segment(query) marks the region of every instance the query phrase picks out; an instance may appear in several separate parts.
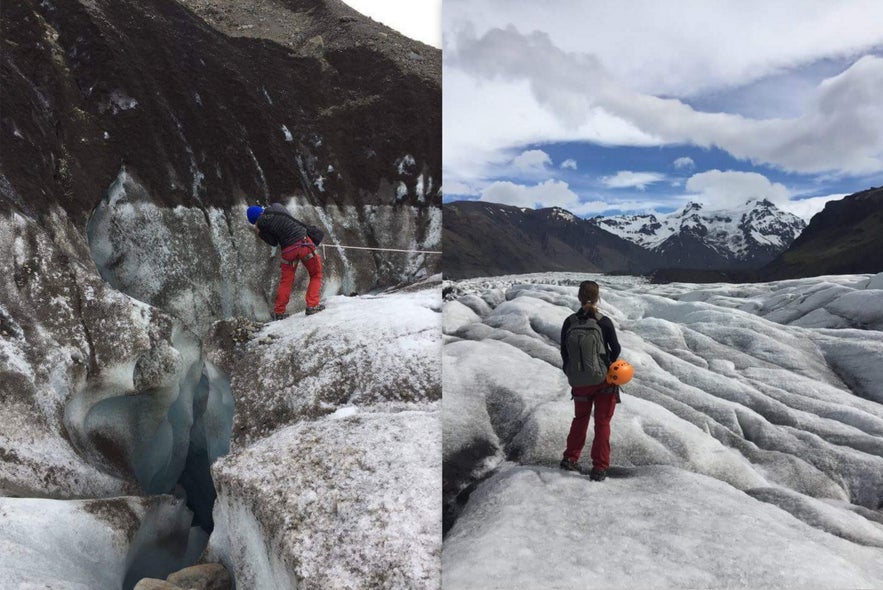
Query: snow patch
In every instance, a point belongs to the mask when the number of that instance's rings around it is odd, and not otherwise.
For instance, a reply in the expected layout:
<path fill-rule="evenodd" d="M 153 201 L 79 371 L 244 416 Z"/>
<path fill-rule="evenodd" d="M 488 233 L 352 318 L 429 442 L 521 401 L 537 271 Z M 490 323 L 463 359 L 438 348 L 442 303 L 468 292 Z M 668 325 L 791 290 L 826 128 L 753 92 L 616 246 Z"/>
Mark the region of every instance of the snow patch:
<path fill-rule="evenodd" d="M 396 160 L 396 168 L 399 175 L 412 174 L 412 170 L 410 170 L 416 166 L 416 161 L 412 155 L 408 154 Z"/>

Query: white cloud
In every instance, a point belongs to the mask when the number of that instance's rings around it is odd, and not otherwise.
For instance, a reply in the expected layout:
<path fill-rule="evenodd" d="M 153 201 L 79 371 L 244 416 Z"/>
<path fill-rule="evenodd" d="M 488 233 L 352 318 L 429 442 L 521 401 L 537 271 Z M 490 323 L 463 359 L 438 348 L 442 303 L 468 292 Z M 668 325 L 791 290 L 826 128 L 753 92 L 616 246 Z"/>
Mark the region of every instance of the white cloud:
<path fill-rule="evenodd" d="M 661 174 L 653 172 L 618 171 L 615 175 L 601 178 L 604 185 L 610 188 L 637 188 L 644 191 L 647 185 L 665 180 L 665 176 Z"/>
<path fill-rule="evenodd" d="M 482 190 L 480 200 L 485 201 L 532 208 L 537 207 L 551 207 L 556 206 L 567 208 L 579 203 L 579 196 L 571 190 L 566 182 L 550 179 L 533 186 L 516 184 L 509 181 L 497 181 Z"/>
<path fill-rule="evenodd" d="M 519 86 L 523 93 L 526 84 L 534 104 L 519 97 L 519 107 L 509 107 L 505 100 L 492 102 L 497 124 L 516 129 L 540 111 L 558 123 L 533 132 L 548 140 L 560 139 L 562 129 L 585 140 L 608 144 L 633 145 L 622 136 L 638 137 L 642 145 L 687 143 L 704 147 L 718 147 L 738 158 L 767 163 L 790 171 L 810 173 L 836 170 L 854 174 L 879 171 L 883 166 L 883 102 L 878 99 L 883 91 L 883 58 L 866 55 L 842 73 L 820 83 L 801 117 L 787 119 L 752 119 L 734 114 L 697 111 L 681 100 L 637 92 L 612 75 L 594 54 L 562 50 L 546 32 L 523 34 L 511 27 L 504 29 L 490 29 L 480 38 L 467 29 L 460 32 L 446 60 L 446 68 L 463 72 L 481 82 L 482 90 L 502 84 Z M 456 135 L 467 121 L 475 120 L 474 113 L 466 113 L 475 103 L 489 102 L 471 96 L 466 111 L 445 111 L 445 126 Z M 458 92 L 456 84 L 450 88 L 445 70 L 445 95 Z M 480 142 L 493 151 L 492 137 Z M 618 138 L 608 134 L 609 128 L 619 129 Z M 510 124 L 513 119 L 520 121 L 517 127 Z M 598 120 L 604 120 L 604 127 L 597 127 Z M 455 122 L 462 112 L 463 122 Z"/>
<path fill-rule="evenodd" d="M 779 206 L 789 202 L 791 193 L 785 186 L 779 183 L 773 183 L 763 175 L 753 172 L 731 171 L 721 171 L 716 169 L 692 175 L 686 183 L 686 189 L 691 194 L 689 198 L 709 205 L 713 208 L 728 208 L 741 205 L 751 199 L 767 199 Z"/>
<path fill-rule="evenodd" d="M 584 125 L 577 128 L 568 128 L 549 111 L 538 109 L 528 82 L 520 81 L 488 83 L 460 70 L 446 67 L 444 71 L 443 100 L 443 135 L 442 152 L 445 181 L 456 180 L 475 182 L 489 178 L 511 165 L 512 148 L 549 141 L 587 141 L 632 145 L 657 145 L 658 141 L 627 123 L 600 110 L 593 112 Z"/>
<path fill-rule="evenodd" d="M 592 54 L 625 85 L 639 92 L 671 96 L 691 96 L 714 89 L 735 87 L 824 58 L 855 55 L 880 44 L 883 27 L 883 4 L 876 0 L 852 0 L 837 2 L 818 0 L 750 0 L 710 3 L 705 0 L 678 0 L 675 12 L 670 3 L 653 0 L 636 0 L 629 2 L 587 2 L 583 0 L 556 0 L 553 11 L 532 0 L 445 0 L 443 20 L 445 49 L 457 50 L 457 31 L 470 26 L 478 37 L 493 28 L 510 24 L 524 31 L 547 31 L 564 52 Z"/>
<path fill-rule="evenodd" d="M 695 163 L 692 158 L 685 156 L 676 159 L 673 164 L 676 169 L 691 169 L 695 167 Z"/>
<path fill-rule="evenodd" d="M 442 0 L 385 0 L 381 2 L 374 0 L 342 0 L 347 4 L 364 15 L 368 16 L 400 32 L 406 36 L 437 48 L 442 48 L 441 22 L 442 18 Z"/>
<path fill-rule="evenodd" d="M 468 183 L 457 181 L 451 181 L 443 185 L 442 190 L 445 195 L 461 195 L 476 196 L 480 194 L 480 191 L 472 185 Z"/>
<path fill-rule="evenodd" d="M 830 201 L 840 200 L 848 194 L 836 194 L 800 199 L 794 199 L 778 205 L 780 209 L 787 211 L 809 222 L 814 215 L 823 209 L 826 203 Z"/>
<path fill-rule="evenodd" d="M 553 164 L 549 154 L 541 150 L 526 150 L 514 158 L 512 162 L 514 166 L 522 172 L 527 173 L 533 173 L 545 171 L 546 166 Z"/>
<path fill-rule="evenodd" d="M 564 169 L 568 169 L 577 170 L 578 167 L 575 159 L 570 158 L 565 160 L 560 164 L 560 168 Z"/>

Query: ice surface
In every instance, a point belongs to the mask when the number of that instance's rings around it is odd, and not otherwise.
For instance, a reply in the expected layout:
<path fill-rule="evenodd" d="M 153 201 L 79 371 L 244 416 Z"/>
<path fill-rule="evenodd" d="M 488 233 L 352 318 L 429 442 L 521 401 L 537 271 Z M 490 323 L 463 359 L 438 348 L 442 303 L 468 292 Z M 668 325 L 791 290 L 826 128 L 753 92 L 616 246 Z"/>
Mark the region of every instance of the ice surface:
<path fill-rule="evenodd" d="M 274 429 L 305 416 L 314 417 L 334 412 L 340 406 L 385 403 L 420 404 L 441 398 L 440 375 L 441 318 L 439 311 L 440 289 L 436 286 L 412 292 L 352 297 L 339 296 L 326 300 L 326 311 L 310 316 L 299 314 L 268 325 L 240 351 L 229 372 L 237 406 L 234 427 L 234 446 L 270 434 Z"/>
<path fill-rule="evenodd" d="M 151 546 L 165 545 L 167 556 L 177 542 L 186 545 L 187 524 L 179 527 L 175 524 L 188 516 L 183 502 L 168 495 L 149 498 L 120 497 L 96 500 L 60 500 L 0 497 L 0 585 L 4 588 L 43 588 L 55 590 L 109 590 L 123 588 L 126 576 L 137 563 L 144 564 L 145 551 Z M 170 570 L 148 568 L 155 574 L 166 575 Z M 180 556 L 168 556 L 170 560 L 180 563 Z"/>
<path fill-rule="evenodd" d="M 236 574 L 237 584 L 249 588 L 287 588 L 296 586 L 279 581 L 297 580 L 300 588 L 437 588 L 441 530 L 439 512 L 441 465 L 440 454 L 441 434 L 437 411 L 361 412 L 352 416 L 294 424 L 217 463 L 214 469 L 220 499 L 215 511 L 216 531 L 211 540 L 213 556 L 221 559 Z"/>
<path fill-rule="evenodd" d="M 503 470 L 474 492 L 466 509 L 446 538 L 442 561 L 444 589 L 463 588 L 581 588 L 876 588 L 883 577 L 883 553 L 878 548 L 861 546 L 812 527 L 773 505 L 761 502 L 720 481 L 667 466 L 635 468 L 597 485 L 583 476 L 542 467 L 516 467 Z"/>
<path fill-rule="evenodd" d="M 208 355 L 230 378 L 231 392 L 236 402 L 231 453 L 215 461 L 212 471 L 218 492 L 210 549 L 212 558 L 220 560 L 235 574 L 238 586 L 249 588 L 439 588 L 441 468 L 441 301 L 440 276 L 387 293 L 327 299 L 325 312 L 309 316 L 300 314 L 266 325 L 229 355 L 210 350 Z"/>
<path fill-rule="evenodd" d="M 809 583 L 826 587 L 872 587 L 881 574 L 883 528 L 883 364 L 869 361 L 883 356 L 883 333 L 873 328 L 879 321 L 879 275 L 838 276 L 744 285 L 651 284 L 639 278 L 556 273 L 477 279 L 446 284 L 451 293 L 445 304 L 445 343 L 443 348 L 445 523 L 450 529 L 445 544 L 445 584 L 454 587 L 508 587 L 513 579 L 525 587 L 801 587 Z M 589 277 L 602 284 L 600 310 L 614 321 L 625 358 L 636 367 L 636 378 L 626 386 L 612 422 L 612 477 L 601 485 L 553 471 L 561 458 L 573 410 L 557 347 L 561 322 L 577 307 L 576 286 Z M 667 514 L 640 514 L 641 498 L 657 485 L 661 488 L 658 505 L 679 511 L 677 540 L 635 532 L 618 525 L 639 515 L 640 525 L 654 532 L 672 525 Z M 748 518 L 770 523 L 737 547 L 722 543 L 707 560 L 691 559 L 687 547 L 707 547 L 712 525 L 741 540 Z M 606 492 L 616 489 L 600 508 L 578 502 L 576 496 Z M 612 546 L 602 554 L 567 551 L 567 543 Z M 580 522 L 597 526 L 602 539 L 565 520 L 581 509 Z M 692 489 L 701 499 L 664 497 L 671 487 Z M 712 507 L 716 501 L 733 509 L 730 517 Z M 816 563 L 838 564 L 822 576 Z M 569 555 L 568 567 L 561 568 L 560 555 Z"/>

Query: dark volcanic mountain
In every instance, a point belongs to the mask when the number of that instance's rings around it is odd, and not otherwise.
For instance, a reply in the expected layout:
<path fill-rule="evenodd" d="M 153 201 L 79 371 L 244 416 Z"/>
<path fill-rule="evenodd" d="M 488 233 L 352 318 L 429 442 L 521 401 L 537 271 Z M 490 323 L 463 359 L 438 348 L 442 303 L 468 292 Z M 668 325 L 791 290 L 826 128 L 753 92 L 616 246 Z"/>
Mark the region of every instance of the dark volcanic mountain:
<path fill-rule="evenodd" d="M 808 226 L 786 251 L 757 272 L 758 280 L 774 280 L 831 274 L 876 273 L 883 271 L 883 188 L 873 188 L 830 202 L 812 218 Z"/>
<path fill-rule="evenodd" d="M 638 215 L 607 217 L 596 217 L 590 220 L 600 227 L 664 256 L 668 268 L 700 270 L 720 270 L 753 269 L 768 262 L 784 250 L 805 227 L 805 222 L 794 215 L 780 210 L 769 200 L 748 200 L 743 206 L 724 210 L 708 210 L 700 203 L 690 203 L 679 211 L 662 215 Z"/>
<path fill-rule="evenodd" d="M 452 279 L 520 273 L 554 271 L 615 272 L 642 273 L 658 266 L 662 261 L 657 255 L 639 246 L 603 230 L 588 222 L 560 208 L 552 208 L 536 210 L 492 203 L 461 201 L 444 205 L 443 264 L 445 277 Z"/>
<path fill-rule="evenodd" d="M 295 194 L 316 205 L 383 203 L 395 197 L 398 182 L 405 183 L 404 200 L 413 203 L 435 195 L 440 176 L 440 52 L 363 17 L 338 0 L 265 0 L 257 3 L 157 0 L 146 3 L 129 0 L 86 2 L 43 2 L 25 0 L 3 3 L 4 43 L 2 172 L 15 191 L 3 190 L 7 202 L 16 193 L 19 208 L 42 213 L 57 202 L 70 214 L 89 213 L 123 167 L 138 177 L 156 203 L 225 206 L 244 198 L 260 200 Z M 186 7 L 198 8 L 215 27 Z"/>

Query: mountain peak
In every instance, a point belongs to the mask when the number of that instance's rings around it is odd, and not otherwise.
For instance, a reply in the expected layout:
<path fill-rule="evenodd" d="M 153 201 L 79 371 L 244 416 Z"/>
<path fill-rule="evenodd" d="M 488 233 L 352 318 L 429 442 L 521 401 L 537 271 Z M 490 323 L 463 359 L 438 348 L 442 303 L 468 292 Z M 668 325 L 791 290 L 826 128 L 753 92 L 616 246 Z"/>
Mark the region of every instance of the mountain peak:
<path fill-rule="evenodd" d="M 759 198 L 752 198 L 746 201 L 745 205 L 752 208 L 779 209 L 772 201 L 765 197 L 761 197 Z"/>
<path fill-rule="evenodd" d="M 696 265 L 712 264 L 721 268 L 763 264 L 788 246 L 804 227 L 798 218 L 777 208 L 768 198 L 751 198 L 733 207 L 709 210 L 707 206 L 695 201 L 688 202 L 681 210 L 655 217 L 647 216 L 616 216 L 594 221 L 599 227 L 651 250 L 669 256 L 675 265 Z"/>

